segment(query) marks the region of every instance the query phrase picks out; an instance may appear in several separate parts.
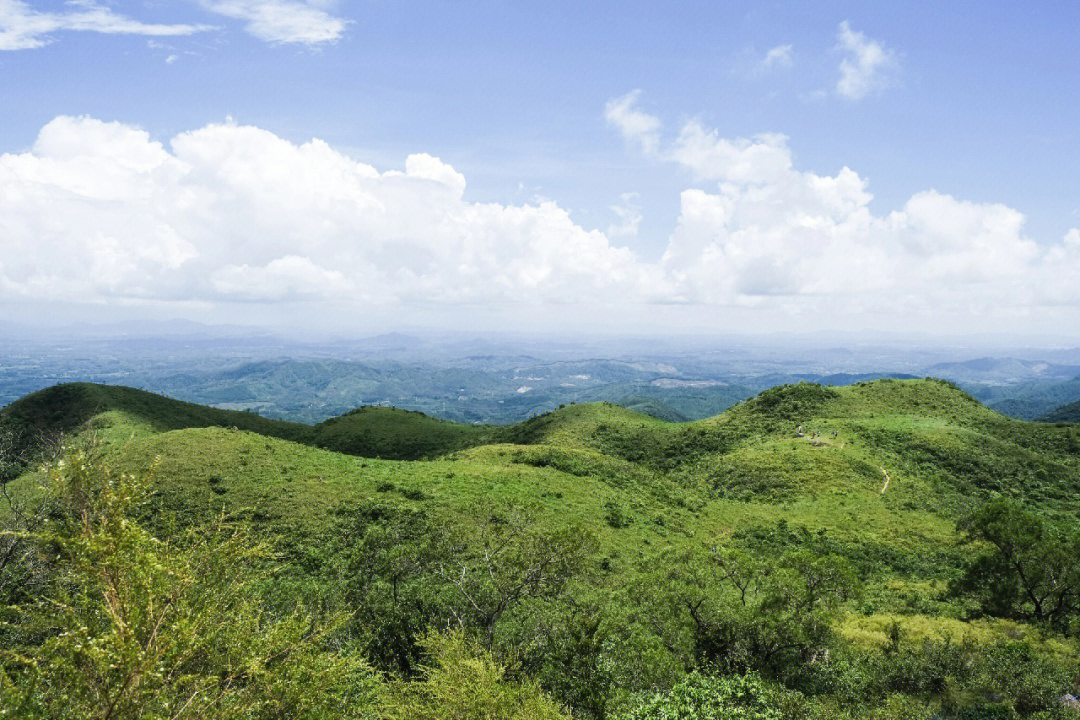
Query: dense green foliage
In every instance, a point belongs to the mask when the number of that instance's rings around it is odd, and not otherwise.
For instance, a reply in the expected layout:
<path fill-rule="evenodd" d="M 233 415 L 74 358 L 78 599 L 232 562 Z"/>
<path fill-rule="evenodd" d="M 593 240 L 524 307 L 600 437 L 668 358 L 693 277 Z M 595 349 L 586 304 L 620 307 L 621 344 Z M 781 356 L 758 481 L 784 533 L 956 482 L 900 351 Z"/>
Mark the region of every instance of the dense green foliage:
<path fill-rule="evenodd" d="M 573 405 L 506 427 L 461 425 L 389 409 L 365 409 L 313 428 L 200 408 L 133 391 L 46 391 L 0 411 L 0 424 L 22 437 L 0 512 L 7 529 L 0 558 L 4 701 L 26 716 L 48 716 L 60 698 L 70 698 L 72 717 L 157 717 L 194 692 L 210 717 L 625 718 L 1069 718 L 1062 696 L 1077 691 L 1076 530 L 1080 476 L 1080 428 L 1020 422 L 992 412 L 947 382 L 886 380 L 835 388 L 804 384 L 774 388 L 710 420 L 674 424 L 608 404 Z M 24 449 L 65 430 L 65 466 L 37 472 Z M 124 693 L 128 715 L 107 715 L 100 710 L 132 674 L 141 680 Z M 110 591 L 133 618 L 116 623 Z M 163 616 L 151 655 L 141 650 Z"/>
<path fill-rule="evenodd" d="M 432 458 L 493 440 L 498 436 L 499 429 L 488 426 L 472 426 L 435 419 L 418 412 L 376 407 L 365 407 L 319 424 L 314 429 L 312 441 L 320 447 L 360 456 L 410 460 Z"/>
<path fill-rule="evenodd" d="M 6 716 L 37 718 L 233 717 L 362 718 L 375 699 L 375 676 L 360 656 L 341 653 L 328 640 L 341 621 L 299 610 L 267 612 L 273 601 L 267 566 L 268 550 L 241 528 L 229 527 L 223 518 L 200 527 L 188 528 L 166 541 L 153 537 L 131 519 L 132 506 L 144 497 L 136 476 L 115 474 L 78 452 L 49 470 L 48 519 L 24 540 L 30 545 L 18 565 L 36 565 L 45 576 L 36 581 L 43 589 L 9 607 L 0 635 L 5 650 L 0 656 L 0 699 Z M 6 601 L 20 591 L 6 586 Z"/>
<path fill-rule="evenodd" d="M 624 716 L 625 720 L 782 720 L 782 714 L 771 701 L 768 689 L 756 676 L 712 677 L 703 675 L 695 671 L 666 693 L 658 694 Z"/>
<path fill-rule="evenodd" d="M 1044 622 L 1066 629 L 1080 618 L 1080 527 L 1074 523 L 1051 525 L 1036 512 L 1027 510 L 1014 500 L 998 499 L 986 504 L 961 525 L 970 539 L 983 544 L 985 549 L 968 562 L 957 587 L 977 598 L 985 612 L 992 615 Z"/>
<path fill-rule="evenodd" d="M 412 681 L 395 680 L 389 683 L 385 691 L 380 716 L 387 720 L 565 720 L 568 716 L 532 681 L 516 682 L 505 678 L 505 669 L 493 657 L 490 652 L 480 648 L 458 631 L 444 634 L 429 634 L 419 638 L 418 644 L 425 651 L 426 663 L 418 668 L 417 678 Z"/>

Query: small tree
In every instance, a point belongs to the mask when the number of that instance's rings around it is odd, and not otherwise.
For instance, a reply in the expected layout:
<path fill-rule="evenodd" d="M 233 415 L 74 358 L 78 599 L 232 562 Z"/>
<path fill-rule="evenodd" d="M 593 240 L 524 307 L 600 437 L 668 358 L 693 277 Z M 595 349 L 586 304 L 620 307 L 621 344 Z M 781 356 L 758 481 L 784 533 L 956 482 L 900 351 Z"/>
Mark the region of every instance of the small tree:
<path fill-rule="evenodd" d="M 981 549 L 966 566 L 954 589 L 975 599 L 986 614 L 1025 620 L 1044 621 L 1063 629 L 1080 613 L 1080 530 L 1074 526 L 1053 525 L 1013 500 L 996 498 L 961 522 L 960 529 L 966 541 L 981 544 Z"/>
<path fill-rule="evenodd" d="M 486 649 L 492 649 L 499 624 L 526 603 L 561 597 L 571 579 L 580 575 L 596 544 L 592 534 L 575 525 L 547 528 L 520 507 L 487 505 L 472 512 L 432 514 L 388 502 L 377 502 L 341 510 L 338 539 L 345 557 L 343 565 L 346 600 L 356 613 L 355 628 L 374 659 L 385 669 L 409 673 L 417 657 L 416 639 L 426 628 L 454 626 L 477 635 Z"/>
<path fill-rule="evenodd" d="M 50 569 L 33 538 L 44 525 L 50 513 L 52 498 L 29 483 L 23 483 L 17 492 L 12 481 L 26 469 L 28 455 L 20 433 L 12 425 L 0 425 L 0 646 L 6 645 L 2 622 L 11 609 L 40 593 L 49 579 Z M 41 453 L 46 457 L 55 455 L 55 450 L 49 449 Z"/>
<path fill-rule="evenodd" d="M 595 537 L 583 528 L 573 525 L 545 528 L 520 507 L 499 508 L 487 507 L 466 521 L 448 524 L 449 532 L 442 535 L 437 574 L 457 591 L 458 600 L 448 606 L 458 626 L 479 628 L 486 647 L 491 648 L 497 623 L 518 605 L 529 599 L 548 599 L 559 596 L 572 578 L 582 573 L 587 558 L 596 549 Z"/>
<path fill-rule="evenodd" d="M 693 648 L 693 655 L 683 661 L 716 667 L 725 673 L 762 672 L 784 678 L 824 657 L 832 638 L 832 624 L 843 602 L 857 593 L 858 581 L 850 565 L 844 558 L 801 551 L 791 552 L 774 562 L 760 561 L 740 551 L 716 547 L 710 551 L 662 556 L 656 560 L 657 568 L 643 579 L 649 586 L 636 588 L 634 593 L 646 601 L 647 621 L 668 649 Z"/>

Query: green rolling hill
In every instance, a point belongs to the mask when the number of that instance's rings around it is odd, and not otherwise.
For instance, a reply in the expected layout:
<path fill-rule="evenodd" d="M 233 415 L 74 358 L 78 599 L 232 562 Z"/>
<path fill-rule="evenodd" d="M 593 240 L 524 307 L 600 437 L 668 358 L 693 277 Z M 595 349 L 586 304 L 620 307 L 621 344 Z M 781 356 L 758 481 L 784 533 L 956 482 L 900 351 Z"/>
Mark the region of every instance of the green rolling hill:
<path fill-rule="evenodd" d="M 470 425 L 436 419 L 419 412 L 372 406 L 367 406 L 316 425 L 312 433 L 312 440 L 317 446 L 353 455 L 406 460 L 433 458 L 457 450 L 498 440 L 502 429 L 494 426 Z"/>
<path fill-rule="evenodd" d="M 418 412 L 379 407 L 363 407 L 315 426 L 264 418 L 255 413 L 220 409 L 185 402 L 129 387 L 81 383 L 72 383 L 52 387 L 30 394 L 0 410 L 0 424 L 15 428 L 29 443 L 36 435 L 46 438 L 79 432 L 107 419 L 109 424 L 127 425 L 141 432 L 158 433 L 183 429 L 216 427 L 242 430 L 273 438 L 285 439 L 356 455 L 410 459 L 436 456 L 469 445 L 482 443 L 492 433 L 492 428 L 441 421 Z"/>
<path fill-rule="evenodd" d="M 274 437 L 298 437 L 310 431 L 303 425 L 263 419 L 252 413 L 221 410 L 181 401 L 128 387 L 85 383 L 70 383 L 56 386 L 30 394 L 0 410 L 0 421 L 49 434 L 74 432 L 94 418 L 106 413 L 120 413 L 155 432 L 197 427 L 223 426 L 234 427 Z"/>
<path fill-rule="evenodd" d="M 932 380 L 878 380 L 838 388 L 802 383 L 775 388 L 704 421 L 674 423 L 605 403 L 571 405 L 510 426 L 465 425 L 389 408 L 367 407 L 311 427 L 185 403 L 127 388 L 75 384 L 36 392 L 0 410 L 0 424 L 29 439 L 66 434 L 72 446 L 91 441 L 115 471 L 151 477 L 148 497 L 136 518 L 160 538 L 225 512 L 274 548 L 278 594 L 294 593 L 308 604 L 344 605 L 352 615 L 348 639 L 373 666 L 406 674 L 418 663 L 416 639 L 425 626 L 463 625 L 508 666 L 511 677 L 529 677 L 577 717 L 612 717 L 633 707 L 645 693 L 668 689 L 694 667 L 756 670 L 807 717 L 967 717 L 965 707 L 992 714 L 1004 701 L 987 690 L 977 657 L 996 658 L 1018 642 L 1038 668 L 1080 667 L 1075 632 L 1006 613 L 981 610 L 955 589 L 974 548 L 958 530 L 966 517 L 997 497 L 1015 499 L 1048 523 L 1075 523 L 1080 509 L 1080 427 L 1022 422 L 991 411 L 950 383 Z M 761 589 L 775 566 L 792 557 L 837 558 L 857 577 L 859 592 L 843 593 L 828 616 L 830 664 L 816 656 L 793 654 L 781 664 L 755 656 L 724 655 L 702 633 L 721 622 L 696 616 L 724 592 L 696 600 L 677 597 L 673 588 L 705 587 L 721 563 L 720 546 L 758 569 Z M 528 554 L 558 542 L 575 548 L 565 584 L 557 583 Z M 515 548 L 470 595 L 464 583 L 470 567 L 506 547 Z M 8 489 L 30 498 L 43 477 L 30 466 Z M 1027 716 L 1050 701 L 1011 701 L 1008 711 Z M 910 676 L 896 677 L 888 659 L 910 664 Z M 518 585 L 509 582 L 515 562 L 528 569 Z M 926 714 L 887 714 L 890 702 Z M 1055 698 L 1068 690 L 1067 678 L 1052 688 Z"/>

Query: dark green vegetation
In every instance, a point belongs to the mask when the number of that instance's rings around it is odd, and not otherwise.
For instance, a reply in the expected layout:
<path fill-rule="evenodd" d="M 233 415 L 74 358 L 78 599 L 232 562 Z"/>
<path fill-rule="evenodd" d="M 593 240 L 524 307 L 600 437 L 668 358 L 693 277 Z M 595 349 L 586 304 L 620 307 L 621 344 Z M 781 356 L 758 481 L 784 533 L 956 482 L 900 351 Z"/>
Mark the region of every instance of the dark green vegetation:
<path fill-rule="evenodd" d="M 460 425 L 394 409 L 366 408 L 313 427 L 193 406 L 121 388 L 69 385 L 29 396 L 0 411 L 10 451 L 0 572 L 0 699 L 15 717 L 91 717 L 652 718 L 1076 718 L 1064 702 L 1080 669 L 1080 580 L 1075 569 L 1080 520 L 1080 427 L 1017 421 L 992 412 L 948 382 L 883 380 L 836 388 L 804 383 L 774 388 L 711 419 L 675 424 L 609 404 L 571 405 L 511 426 Z M 26 453 L 62 430 L 68 434 L 62 464 L 40 472 Z"/>
<path fill-rule="evenodd" d="M 503 429 L 490 426 L 467 425 L 436 419 L 419 412 L 377 407 L 365 407 L 316 425 L 310 439 L 318 446 L 353 455 L 398 459 L 417 459 L 432 458 L 457 450 L 497 440 Z"/>
<path fill-rule="evenodd" d="M 52 434 L 70 433 L 94 418 L 108 412 L 119 412 L 135 418 L 154 432 L 164 432 L 177 429 L 216 426 L 237 428 L 273 437 L 294 439 L 310 431 L 304 425 L 267 420 L 250 413 L 221 410 L 175 400 L 127 387 L 84 383 L 73 383 L 57 386 L 31 394 L 0 411 L 0 420 L 19 428 Z"/>
<path fill-rule="evenodd" d="M 1080 400 L 1060 406 L 1038 419 L 1041 421 L 1046 422 L 1063 422 L 1080 423 Z"/>

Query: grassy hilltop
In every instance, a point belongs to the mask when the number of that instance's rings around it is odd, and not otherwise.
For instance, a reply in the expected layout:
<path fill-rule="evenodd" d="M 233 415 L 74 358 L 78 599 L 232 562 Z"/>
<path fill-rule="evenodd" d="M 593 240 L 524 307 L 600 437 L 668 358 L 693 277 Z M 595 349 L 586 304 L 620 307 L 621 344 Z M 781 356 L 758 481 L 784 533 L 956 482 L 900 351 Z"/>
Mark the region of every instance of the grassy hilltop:
<path fill-rule="evenodd" d="M 608 404 L 571 405 L 511 426 L 463 425 L 390 408 L 364 408 L 313 427 L 184 403 L 128 388 L 78 384 L 45 389 L 0 410 L 0 422 L 24 449 L 37 438 L 64 432 L 71 447 L 92 441 L 111 472 L 151 479 L 131 517 L 153 537 L 168 539 L 222 514 L 268 544 L 275 568 L 265 608 L 330 607 L 348 616 L 334 631 L 333 647 L 353 651 L 378 678 L 371 712 L 395 717 L 386 702 L 411 703 L 433 681 L 451 682 L 460 663 L 437 677 L 422 669 L 460 652 L 497 665 L 502 682 L 580 717 L 676 717 L 649 712 L 697 686 L 746 675 L 763 706 L 744 717 L 1054 717 L 1070 711 L 1059 702 L 1079 668 L 1075 617 L 1031 612 L 1023 597 L 985 597 L 995 537 L 972 520 L 986 507 L 1017 513 L 1009 522 L 1072 528 L 1080 510 L 1080 427 L 1015 421 L 991 411 L 949 383 L 932 380 L 881 380 L 837 388 L 806 384 L 777 387 L 707 420 L 675 424 Z M 44 477 L 32 467 L 8 485 L 14 497 L 33 498 Z M 450 625 L 464 632 L 441 641 L 423 633 Z"/>

